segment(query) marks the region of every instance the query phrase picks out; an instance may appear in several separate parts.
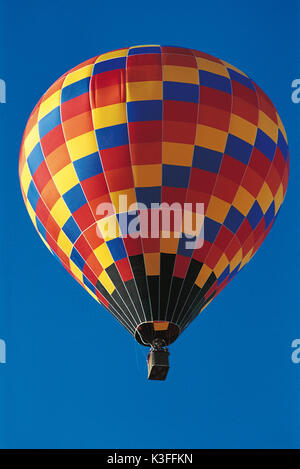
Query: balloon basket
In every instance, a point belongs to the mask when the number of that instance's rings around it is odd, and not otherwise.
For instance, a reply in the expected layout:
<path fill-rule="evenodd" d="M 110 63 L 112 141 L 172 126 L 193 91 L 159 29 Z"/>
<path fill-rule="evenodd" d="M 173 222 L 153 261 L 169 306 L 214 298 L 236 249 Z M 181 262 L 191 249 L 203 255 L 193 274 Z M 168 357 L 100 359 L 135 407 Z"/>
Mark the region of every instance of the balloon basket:
<path fill-rule="evenodd" d="M 147 361 L 148 367 L 148 380 L 165 380 L 167 376 L 169 369 L 169 352 L 165 349 L 160 350 L 151 350 L 148 355 Z"/>

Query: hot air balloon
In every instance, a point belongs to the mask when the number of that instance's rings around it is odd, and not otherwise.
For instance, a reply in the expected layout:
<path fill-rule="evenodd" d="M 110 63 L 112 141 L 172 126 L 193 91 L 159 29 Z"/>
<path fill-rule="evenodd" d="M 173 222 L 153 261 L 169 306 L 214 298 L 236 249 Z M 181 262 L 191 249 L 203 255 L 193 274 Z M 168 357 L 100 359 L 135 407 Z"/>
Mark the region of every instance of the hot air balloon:
<path fill-rule="evenodd" d="M 272 227 L 286 193 L 289 169 L 287 136 L 280 118 L 272 102 L 255 82 L 239 69 L 222 60 L 197 50 L 171 46 L 141 45 L 104 53 L 77 66 L 57 80 L 42 97 L 34 109 L 27 123 L 20 151 L 19 173 L 23 197 L 32 222 L 46 246 L 72 276 L 125 327 L 140 344 L 150 347 L 148 359 L 148 378 L 165 379 L 169 366 L 167 348 L 252 258 Z M 182 215 L 189 214 L 193 225 L 182 223 Z M 195 220 L 201 220 L 201 229 L 193 229 Z M 169 213 L 169 227 L 164 216 Z"/>

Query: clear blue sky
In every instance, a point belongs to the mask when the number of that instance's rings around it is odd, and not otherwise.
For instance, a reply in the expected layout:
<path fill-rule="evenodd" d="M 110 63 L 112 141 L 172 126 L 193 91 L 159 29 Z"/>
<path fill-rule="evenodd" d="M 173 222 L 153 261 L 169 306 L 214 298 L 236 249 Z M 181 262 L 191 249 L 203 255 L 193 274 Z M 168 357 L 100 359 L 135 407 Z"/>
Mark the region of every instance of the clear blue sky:
<path fill-rule="evenodd" d="M 291 362 L 291 341 L 300 337 L 299 304 L 299 106 L 291 102 L 291 81 L 300 77 L 299 42 L 299 8 L 296 3 L 273 0 L 190 2 L 161 1 L 143 2 L 132 0 L 125 2 L 32 1 L 18 2 L 2 0 L 0 27 L 0 77 L 7 83 L 7 104 L 0 104 L 1 131 L 0 188 L 1 229 L 0 234 L 0 337 L 7 342 L 7 363 L 0 366 L 0 448 L 300 448 L 300 366 Z M 171 348 L 171 368 L 167 382 L 149 382 L 146 378 L 145 349 L 134 342 L 133 338 L 68 275 L 40 241 L 25 210 L 18 182 L 18 154 L 24 127 L 31 111 L 43 92 L 65 71 L 96 54 L 127 46 L 152 43 L 190 47 L 213 54 L 241 68 L 261 86 L 274 102 L 286 127 L 290 145 L 291 171 L 287 197 L 273 230 L 253 260 L 216 299 Z"/>

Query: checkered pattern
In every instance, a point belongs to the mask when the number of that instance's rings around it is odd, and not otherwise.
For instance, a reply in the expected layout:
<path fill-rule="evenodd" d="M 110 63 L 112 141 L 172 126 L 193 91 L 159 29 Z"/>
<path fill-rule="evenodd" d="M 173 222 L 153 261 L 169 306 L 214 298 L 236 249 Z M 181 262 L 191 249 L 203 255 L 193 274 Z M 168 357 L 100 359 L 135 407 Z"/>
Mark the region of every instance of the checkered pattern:
<path fill-rule="evenodd" d="M 278 113 L 265 93 L 244 73 L 226 62 L 199 51 L 177 47 L 150 45 L 132 47 L 106 53 L 84 62 L 57 80 L 43 96 L 31 114 L 24 134 L 20 156 L 19 172 L 23 197 L 31 219 L 43 241 L 52 253 L 85 289 L 104 306 L 134 335 L 140 323 L 161 321 L 177 324 L 182 331 L 205 306 L 216 296 L 253 256 L 272 227 L 287 190 L 289 166 L 287 137 Z M 189 233 L 183 231 L 178 239 L 174 225 L 170 239 L 166 239 L 161 225 L 158 238 L 145 237 L 134 239 L 124 236 L 125 228 L 119 203 L 119 195 L 126 195 L 128 204 L 139 203 L 139 217 L 150 217 L 153 203 L 203 203 L 205 208 L 204 231 L 204 244 L 200 249 L 188 250 L 185 242 Z M 99 231 L 104 234 L 106 222 L 116 223 L 117 229 L 115 238 L 99 237 Z M 99 203 L 114 203 L 111 213 L 98 213 Z M 137 213 L 128 213 L 127 225 Z"/>

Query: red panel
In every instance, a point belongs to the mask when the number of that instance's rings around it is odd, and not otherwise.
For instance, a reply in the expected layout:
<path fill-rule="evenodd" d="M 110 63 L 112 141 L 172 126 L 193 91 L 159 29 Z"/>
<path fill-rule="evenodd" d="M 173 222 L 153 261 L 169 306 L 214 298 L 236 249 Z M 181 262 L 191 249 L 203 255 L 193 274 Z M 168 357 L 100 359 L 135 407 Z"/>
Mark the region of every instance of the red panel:
<path fill-rule="evenodd" d="M 83 231 L 90 226 L 95 222 L 95 219 L 90 208 L 88 204 L 85 204 L 77 210 L 72 214 L 80 229 Z"/>
<path fill-rule="evenodd" d="M 57 148 L 62 145 L 65 141 L 64 133 L 63 132 L 62 127 L 63 126 L 59 125 L 54 128 L 42 138 L 41 143 L 45 157 L 48 155 Z"/>
<path fill-rule="evenodd" d="M 61 113 L 62 121 L 65 121 L 90 110 L 90 106 L 89 93 L 84 93 L 84 94 L 63 103 L 62 102 L 61 109 Z"/>
<path fill-rule="evenodd" d="M 177 254 L 176 257 L 174 269 L 173 276 L 179 278 L 185 278 L 190 262 L 190 257 L 188 257 Z"/>

